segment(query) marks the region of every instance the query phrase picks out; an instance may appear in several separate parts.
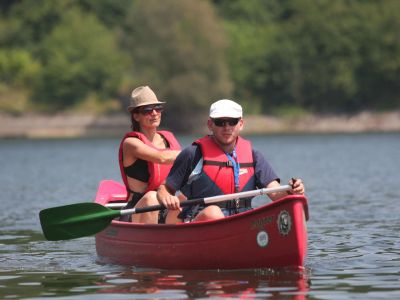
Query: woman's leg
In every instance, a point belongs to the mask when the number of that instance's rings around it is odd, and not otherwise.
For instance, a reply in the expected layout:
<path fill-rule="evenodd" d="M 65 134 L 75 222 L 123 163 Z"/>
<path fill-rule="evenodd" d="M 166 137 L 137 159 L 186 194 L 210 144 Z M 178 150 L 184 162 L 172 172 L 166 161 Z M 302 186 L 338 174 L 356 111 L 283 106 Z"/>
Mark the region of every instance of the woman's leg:
<path fill-rule="evenodd" d="M 133 214 L 132 217 L 132 222 L 136 223 L 157 224 L 158 222 L 158 217 L 159 211 L 152 211 L 152 212 Z M 156 197 L 156 192 L 154 191 L 149 191 L 142 197 L 136 205 L 135 208 L 144 207 L 154 205 L 158 205 L 159 203 Z"/>

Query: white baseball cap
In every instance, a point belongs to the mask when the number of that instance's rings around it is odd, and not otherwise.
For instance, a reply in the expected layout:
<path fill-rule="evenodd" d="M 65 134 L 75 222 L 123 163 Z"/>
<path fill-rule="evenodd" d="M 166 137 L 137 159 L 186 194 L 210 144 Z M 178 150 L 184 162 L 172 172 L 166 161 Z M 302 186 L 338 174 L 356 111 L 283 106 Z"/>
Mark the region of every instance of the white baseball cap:
<path fill-rule="evenodd" d="M 242 106 L 233 101 L 226 99 L 222 99 L 215 102 L 211 105 L 209 117 L 212 118 L 221 118 L 225 117 L 232 118 L 242 118 Z"/>

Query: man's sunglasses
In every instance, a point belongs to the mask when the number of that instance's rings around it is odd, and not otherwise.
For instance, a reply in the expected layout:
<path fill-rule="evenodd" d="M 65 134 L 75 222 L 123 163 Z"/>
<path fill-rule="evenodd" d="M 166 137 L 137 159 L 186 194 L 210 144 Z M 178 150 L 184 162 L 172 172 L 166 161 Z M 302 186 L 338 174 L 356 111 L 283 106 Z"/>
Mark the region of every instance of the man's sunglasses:
<path fill-rule="evenodd" d="M 230 126 L 236 126 L 238 123 L 240 119 L 241 118 L 228 118 L 230 119 L 223 118 L 225 119 L 219 118 L 214 118 L 216 119 L 212 119 L 213 123 L 217 126 L 220 127 L 224 127 L 227 123 Z"/>
<path fill-rule="evenodd" d="M 152 113 L 154 109 L 157 113 L 159 113 L 163 112 L 164 108 L 164 106 L 159 104 L 157 105 L 150 105 L 142 107 L 139 109 L 139 113 L 143 114 L 144 115 L 148 115 Z"/>

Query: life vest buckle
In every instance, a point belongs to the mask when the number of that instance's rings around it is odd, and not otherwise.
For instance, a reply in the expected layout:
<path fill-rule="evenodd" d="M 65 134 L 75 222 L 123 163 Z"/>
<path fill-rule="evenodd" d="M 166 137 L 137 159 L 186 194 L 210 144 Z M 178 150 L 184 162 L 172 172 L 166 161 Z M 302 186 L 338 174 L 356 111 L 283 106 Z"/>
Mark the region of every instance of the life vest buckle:
<path fill-rule="evenodd" d="M 232 161 L 228 160 L 226 163 L 226 167 L 233 167 L 233 165 Z"/>

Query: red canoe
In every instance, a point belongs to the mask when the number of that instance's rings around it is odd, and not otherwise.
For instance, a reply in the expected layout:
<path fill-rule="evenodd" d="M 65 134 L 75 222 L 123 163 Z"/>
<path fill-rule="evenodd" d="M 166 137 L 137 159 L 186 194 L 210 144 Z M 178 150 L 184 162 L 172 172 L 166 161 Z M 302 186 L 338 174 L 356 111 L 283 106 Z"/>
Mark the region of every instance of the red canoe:
<path fill-rule="evenodd" d="M 217 220 L 172 225 L 160 224 L 144 224 L 123 222 L 115 220 L 104 230 L 96 235 L 96 249 L 101 261 L 107 263 L 113 263 L 143 267 L 149 267 L 165 269 L 239 269 L 262 268 L 303 267 L 307 247 L 307 240 L 306 221 L 308 217 L 307 201 L 305 197 L 297 195 L 293 195 L 252 210 L 232 216 Z M 110 180 L 101 181 L 96 197 L 95 202 L 104 205 L 123 201 L 126 193 L 124 186 L 117 182 Z"/>

